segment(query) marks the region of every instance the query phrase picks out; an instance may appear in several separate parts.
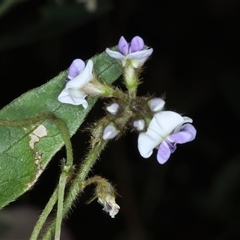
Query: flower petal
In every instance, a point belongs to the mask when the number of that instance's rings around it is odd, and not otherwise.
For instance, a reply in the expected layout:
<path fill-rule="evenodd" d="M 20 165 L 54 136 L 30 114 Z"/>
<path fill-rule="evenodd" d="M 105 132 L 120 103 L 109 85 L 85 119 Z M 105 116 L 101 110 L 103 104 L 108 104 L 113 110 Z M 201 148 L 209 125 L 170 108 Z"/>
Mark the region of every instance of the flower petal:
<path fill-rule="evenodd" d="M 70 81 L 73 77 L 74 78 L 84 69 L 85 65 L 84 61 L 83 61 L 80 59 L 75 59 L 71 64 L 68 71 L 68 78 Z"/>
<path fill-rule="evenodd" d="M 79 89 L 91 80 L 93 79 L 93 73 L 92 75 L 93 65 L 93 61 L 91 60 L 90 59 L 87 63 L 86 67 L 84 69 L 78 76 L 74 78 L 66 84 L 66 89 L 70 89 L 71 88 L 75 89 Z"/>
<path fill-rule="evenodd" d="M 160 143 L 160 145 L 158 149 L 157 155 L 157 159 L 160 164 L 164 164 L 169 158 L 171 154 L 171 151 L 168 146 L 165 142 L 164 140 L 161 145 Z"/>
<path fill-rule="evenodd" d="M 183 116 L 184 122 L 185 123 L 192 123 L 194 121 L 192 119 L 186 116 Z"/>
<path fill-rule="evenodd" d="M 153 149 L 160 144 L 163 139 L 161 137 L 158 133 L 151 129 L 148 129 L 147 132 L 143 133 L 140 133 L 138 139 L 138 149 L 142 157 L 147 158 L 151 156 L 153 152 Z"/>
<path fill-rule="evenodd" d="M 120 60 L 125 59 L 125 56 L 120 53 L 116 51 L 110 50 L 109 48 L 105 48 L 107 49 L 105 50 L 108 55 L 113 58 Z"/>
<path fill-rule="evenodd" d="M 180 125 L 175 128 L 173 133 L 177 133 L 180 132 L 183 126 L 183 124 L 187 123 L 191 123 L 194 121 L 192 119 L 186 116 L 183 116 L 183 121 L 181 125 Z"/>
<path fill-rule="evenodd" d="M 186 124 L 183 126 L 181 131 L 185 132 L 189 132 L 187 133 L 191 134 L 191 136 L 189 140 L 189 141 L 193 141 L 195 139 L 197 131 L 196 131 L 195 127 L 191 124 Z"/>
<path fill-rule="evenodd" d="M 126 39 L 122 36 L 119 41 L 118 46 L 119 51 L 124 55 L 127 55 L 129 50 L 129 43 L 125 40 Z"/>
<path fill-rule="evenodd" d="M 182 125 L 183 121 L 184 121 L 183 117 L 179 114 L 175 112 L 171 111 L 163 111 L 156 113 L 153 118 L 149 125 L 148 129 L 152 129 L 156 132 L 163 138 L 165 138 L 172 133 L 177 126 Z"/>
<path fill-rule="evenodd" d="M 86 96 L 87 95 L 81 92 L 78 93 L 78 96 L 76 96 L 76 92 L 73 97 L 69 92 L 69 90 L 64 89 L 60 94 L 58 97 L 58 100 L 63 103 L 66 103 L 74 105 L 84 105 L 82 106 L 86 109 L 88 106 L 88 104 L 87 101 L 84 99 Z"/>
<path fill-rule="evenodd" d="M 193 125 L 189 124 L 185 124 L 182 128 L 180 132 L 172 134 L 169 137 L 170 141 L 175 142 L 181 144 L 194 140 L 196 136 L 196 130 Z"/>
<path fill-rule="evenodd" d="M 154 49 L 146 49 L 148 50 L 144 50 L 128 54 L 126 57 L 126 60 L 131 60 L 131 63 L 134 68 L 138 68 L 142 66 L 150 55 L 152 54 L 153 50 Z"/>
<path fill-rule="evenodd" d="M 131 53 L 135 52 L 140 51 L 144 48 L 144 42 L 142 38 L 138 36 L 135 36 L 132 40 L 130 46 L 129 52 Z"/>
<path fill-rule="evenodd" d="M 112 196 L 107 195 L 106 198 L 103 199 L 101 198 L 98 199 L 98 203 L 102 205 L 103 206 L 103 210 L 108 213 L 109 213 L 109 214 L 113 219 L 118 212 L 119 212 L 120 208 L 118 204 L 116 204 L 115 200 L 116 199 Z"/>
<path fill-rule="evenodd" d="M 150 49 L 146 49 L 144 50 L 131 53 L 126 56 L 126 59 L 139 59 L 137 60 L 143 59 L 145 60 L 152 54 L 153 50 L 151 47 Z"/>

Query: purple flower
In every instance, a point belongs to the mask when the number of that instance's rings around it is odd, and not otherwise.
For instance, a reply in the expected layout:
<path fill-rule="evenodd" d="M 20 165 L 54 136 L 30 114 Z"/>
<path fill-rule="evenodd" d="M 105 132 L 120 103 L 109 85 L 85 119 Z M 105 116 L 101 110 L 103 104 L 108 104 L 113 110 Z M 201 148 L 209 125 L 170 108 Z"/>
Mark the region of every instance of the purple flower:
<path fill-rule="evenodd" d="M 183 117 L 179 114 L 175 112 L 171 111 L 162 111 L 155 114 L 153 118 L 149 124 L 147 131 L 139 134 L 138 141 L 138 148 L 140 153 L 142 157 L 147 158 L 151 156 L 154 148 L 158 149 L 157 158 L 158 162 L 161 164 L 165 163 L 169 158 L 171 154 L 176 150 L 176 144 L 182 144 L 194 140 L 196 135 L 196 129 L 191 125 L 192 119 L 187 117 Z"/>
<path fill-rule="evenodd" d="M 152 54 L 153 50 L 152 48 L 148 49 L 144 49 L 144 42 L 142 38 L 138 36 L 136 36 L 132 39 L 131 43 L 128 43 L 123 36 L 122 36 L 119 41 L 118 46 L 119 52 L 117 51 L 113 51 L 108 48 L 106 50 L 107 54 L 113 58 L 120 60 L 122 62 L 122 66 L 125 67 L 126 63 L 129 62 L 134 68 L 138 68 L 142 66 L 149 56 Z"/>
<path fill-rule="evenodd" d="M 103 196 L 100 198 L 98 198 L 98 203 L 102 205 L 103 206 L 103 210 L 108 213 L 109 213 L 109 215 L 113 218 L 115 218 L 115 215 L 119 212 L 120 208 L 120 207 L 115 201 L 115 197 L 109 194 L 105 196 Z"/>
<path fill-rule="evenodd" d="M 82 105 L 85 109 L 89 106 L 85 98 L 88 95 L 80 88 L 82 88 L 93 79 L 93 74 L 92 72 L 93 68 L 93 64 L 92 59 L 88 61 L 86 67 L 84 62 L 80 59 L 75 59 L 77 60 L 74 60 L 69 68 L 68 76 L 67 80 L 67 84 L 58 97 L 58 100 L 63 103 L 66 103 L 74 105 Z"/>

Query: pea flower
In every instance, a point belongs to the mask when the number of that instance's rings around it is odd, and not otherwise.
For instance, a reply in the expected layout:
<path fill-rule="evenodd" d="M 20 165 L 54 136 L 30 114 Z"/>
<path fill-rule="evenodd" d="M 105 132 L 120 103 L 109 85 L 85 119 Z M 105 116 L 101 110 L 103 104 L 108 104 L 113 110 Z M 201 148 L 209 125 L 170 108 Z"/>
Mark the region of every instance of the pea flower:
<path fill-rule="evenodd" d="M 106 49 L 106 53 L 113 58 L 117 59 L 121 61 L 123 68 L 126 64 L 128 60 L 134 68 L 138 68 L 141 67 L 150 55 L 152 54 L 153 50 L 152 48 L 148 49 L 144 49 L 144 42 L 142 38 L 138 36 L 136 36 L 132 39 L 131 43 L 128 43 L 123 36 L 122 36 L 119 41 L 118 46 L 119 51 L 120 52 L 111 50 L 108 48 Z"/>
<path fill-rule="evenodd" d="M 182 144 L 194 140 L 196 135 L 196 129 L 190 124 L 193 120 L 188 117 L 183 117 L 179 114 L 175 112 L 171 111 L 162 111 L 155 114 L 148 127 L 147 131 L 139 134 L 138 141 L 138 148 L 140 153 L 142 157 L 147 158 L 151 156 L 154 148 L 158 149 L 157 155 L 157 159 L 160 164 L 164 164 L 169 158 L 172 153 L 176 150 L 176 144 Z"/>
<path fill-rule="evenodd" d="M 80 59 L 75 59 L 70 66 L 68 74 L 67 83 L 65 87 L 62 91 L 58 97 L 58 100 L 63 103 L 66 103 L 74 105 L 82 105 L 85 109 L 89 106 L 85 98 L 87 95 L 87 93 L 83 91 L 83 87 L 92 80 L 93 80 L 93 74 L 92 72 L 93 68 L 93 64 L 92 59 L 88 61 L 86 67 L 84 62 Z"/>
<path fill-rule="evenodd" d="M 119 212 L 120 208 L 120 207 L 115 201 L 115 197 L 110 195 L 106 195 L 108 196 L 105 196 L 105 198 L 98 198 L 98 203 L 102 205 L 103 206 L 103 210 L 109 214 L 112 218 L 115 218 L 115 215 Z"/>

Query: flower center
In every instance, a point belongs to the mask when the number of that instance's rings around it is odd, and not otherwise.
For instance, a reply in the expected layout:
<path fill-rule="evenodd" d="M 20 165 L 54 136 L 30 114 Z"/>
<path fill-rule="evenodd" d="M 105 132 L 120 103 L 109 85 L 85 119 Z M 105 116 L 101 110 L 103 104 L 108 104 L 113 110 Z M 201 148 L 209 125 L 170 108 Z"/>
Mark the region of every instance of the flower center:
<path fill-rule="evenodd" d="M 138 102 L 133 102 L 130 107 L 130 109 L 134 112 L 141 112 L 142 111 L 142 107 L 141 104 L 137 103 Z"/>

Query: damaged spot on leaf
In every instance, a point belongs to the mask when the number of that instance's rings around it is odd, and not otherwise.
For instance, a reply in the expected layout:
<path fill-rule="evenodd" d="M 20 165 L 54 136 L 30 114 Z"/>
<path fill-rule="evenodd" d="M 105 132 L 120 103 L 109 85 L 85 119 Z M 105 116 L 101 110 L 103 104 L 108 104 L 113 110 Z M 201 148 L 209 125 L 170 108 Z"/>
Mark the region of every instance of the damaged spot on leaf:
<path fill-rule="evenodd" d="M 33 181 L 27 184 L 27 189 L 29 189 L 35 184 L 42 173 L 44 169 L 42 168 L 41 163 L 42 157 L 42 153 L 39 152 L 35 152 L 35 163 L 37 167 L 37 172 Z"/>
<path fill-rule="evenodd" d="M 39 142 L 40 138 L 47 136 L 47 130 L 45 126 L 43 125 L 39 125 L 30 135 L 29 133 L 30 139 L 31 137 L 29 144 L 32 149 L 34 149 L 34 146 L 36 142 Z"/>
<path fill-rule="evenodd" d="M 30 139 L 29 145 L 33 150 L 35 146 L 35 143 L 39 142 L 41 138 L 47 136 L 47 130 L 45 126 L 43 125 L 39 125 L 30 135 L 29 133 Z M 35 156 L 34 156 L 36 167 L 37 165 L 37 170 L 34 180 L 29 183 L 27 183 L 27 189 L 30 189 L 36 182 L 41 174 L 42 174 L 43 170 L 42 165 L 41 167 L 42 157 L 42 153 L 39 152 L 34 150 L 35 152 Z"/>

